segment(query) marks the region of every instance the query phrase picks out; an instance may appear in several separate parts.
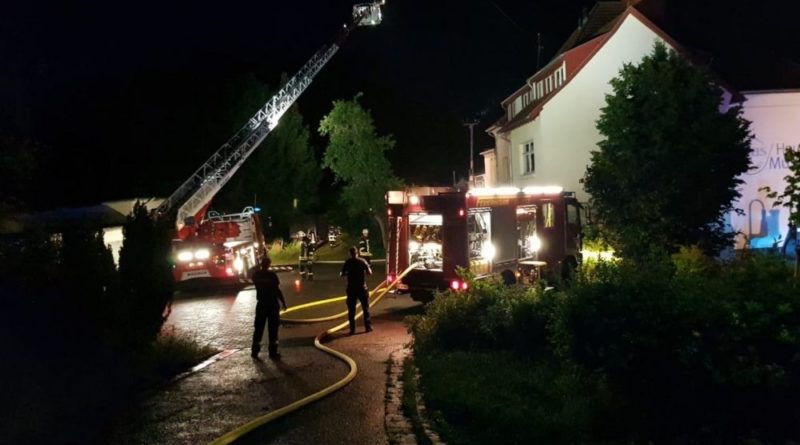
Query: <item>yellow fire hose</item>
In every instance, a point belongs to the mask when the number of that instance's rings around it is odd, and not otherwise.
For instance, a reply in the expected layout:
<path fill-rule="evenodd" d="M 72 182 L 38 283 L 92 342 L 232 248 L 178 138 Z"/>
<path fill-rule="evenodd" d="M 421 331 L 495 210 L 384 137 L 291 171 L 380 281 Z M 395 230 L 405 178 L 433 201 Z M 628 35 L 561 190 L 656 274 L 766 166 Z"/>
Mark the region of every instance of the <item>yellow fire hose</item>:
<path fill-rule="evenodd" d="M 345 362 L 350 368 L 349 373 L 342 379 L 330 386 L 269 413 L 255 418 L 219 437 L 210 443 L 210 445 L 230 444 L 259 427 L 299 409 L 304 406 L 321 399 L 329 395 L 345 386 L 354 379 L 357 374 L 357 363 L 350 357 L 322 344 L 322 340 L 329 335 L 349 325 L 348 320 L 317 335 L 314 342 L 315 347 Z M 392 289 L 396 286 L 397 282 L 411 271 L 417 264 L 412 264 L 391 283 L 385 286 L 386 281 L 382 282 L 371 291 L 370 295 L 378 295 L 369 303 L 369 307 L 373 307 Z M 283 314 L 306 308 L 342 300 L 347 297 L 336 297 L 334 298 L 303 304 L 287 309 Z M 312 319 L 287 319 L 282 321 L 297 323 L 312 323 L 330 320 L 348 315 L 346 311 L 332 316 Z M 356 319 L 360 319 L 363 315 L 363 311 L 359 311 L 356 315 Z"/>

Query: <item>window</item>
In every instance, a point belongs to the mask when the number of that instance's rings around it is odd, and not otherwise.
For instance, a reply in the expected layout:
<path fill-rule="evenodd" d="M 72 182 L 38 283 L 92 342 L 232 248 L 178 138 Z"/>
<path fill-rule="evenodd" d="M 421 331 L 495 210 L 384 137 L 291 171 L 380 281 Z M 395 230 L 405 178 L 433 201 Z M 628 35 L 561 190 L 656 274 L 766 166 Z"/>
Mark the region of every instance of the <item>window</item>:
<path fill-rule="evenodd" d="M 409 240 L 408 244 L 409 254 L 409 263 L 415 263 L 417 269 L 438 270 L 442 270 L 443 259 L 442 252 L 442 215 L 432 214 L 421 214 L 409 214 Z"/>
<path fill-rule="evenodd" d="M 567 204 L 567 224 L 580 225 L 580 212 L 578 206 L 575 204 L 569 203 L 571 204 Z"/>
<path fill-rule="evenodd" d="M 550 228 L 555 226 L 555 222 L 554 205 L 552 202 L 547 202 L 542 205 L 543 223 L 545 228 Z"/>
<path fill-rule="evenodd" d="M 523 174 L 529 174 L 534 173 L 535 169 L 534 144 L 532 140 L 527 142 L 522 145 L 522 160 Z"/>
<path fill-rule="evenodd" d="M 516 213 L 517 217 L 518 238 L 519 258 L 534 258 L 536 254 L 541 246 L 541 242 L 536 233 L 536 205 L 523 205 L 517 207 Z"/>
<path fill-rule="evenodd" d="M 471 260 L 478 259 L 486 259 L 490 260 L 487 250 L 490 250 L 486 245 L 491 242 L 491 208 L 474 208 L 469 210 L 467 222 L 467 226 L 469 246 L 469 256 Z"/>

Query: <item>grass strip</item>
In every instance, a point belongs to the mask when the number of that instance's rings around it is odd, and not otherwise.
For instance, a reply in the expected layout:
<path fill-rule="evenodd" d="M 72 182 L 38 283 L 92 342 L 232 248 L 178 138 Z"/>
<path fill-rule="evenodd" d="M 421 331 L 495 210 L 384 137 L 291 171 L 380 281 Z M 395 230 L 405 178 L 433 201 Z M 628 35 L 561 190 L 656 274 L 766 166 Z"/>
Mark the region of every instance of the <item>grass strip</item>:
<path fill-rule="evenodd" d="M 406 417 L 410 419 L 413 432 L 419 445 L 433 445 L 425 432 L 420 415 L 417 408 L 417 400 L 416 396 L 419 390 L 418 386 L 416 366 L 413 358 L 409 357 L 404 360 L 402 376 L 403 387 L 402 400 L 402 410 Z"/>

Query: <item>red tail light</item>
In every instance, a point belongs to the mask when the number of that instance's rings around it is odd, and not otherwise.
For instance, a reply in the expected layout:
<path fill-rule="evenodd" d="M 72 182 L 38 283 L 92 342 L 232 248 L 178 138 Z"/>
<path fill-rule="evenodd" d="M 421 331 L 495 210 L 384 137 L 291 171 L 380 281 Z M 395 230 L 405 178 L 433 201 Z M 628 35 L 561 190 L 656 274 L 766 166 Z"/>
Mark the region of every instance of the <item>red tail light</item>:
<path fill-rule="evenodd" d="M 450 282 L 450 288 L 455 291 L 460 291 L 458 290 L 466 291 L 469 287 L 469 286 L 468 282 L 463 281 L 456 279 L 455 279 Z"/>

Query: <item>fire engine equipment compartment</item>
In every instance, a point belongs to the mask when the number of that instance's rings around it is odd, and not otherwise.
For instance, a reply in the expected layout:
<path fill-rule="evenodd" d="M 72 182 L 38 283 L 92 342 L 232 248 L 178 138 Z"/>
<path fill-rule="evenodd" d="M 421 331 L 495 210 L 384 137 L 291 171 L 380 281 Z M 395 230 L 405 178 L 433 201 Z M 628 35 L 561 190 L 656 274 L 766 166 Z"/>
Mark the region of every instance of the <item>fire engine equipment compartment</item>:
<path fill-rule="evenodd" d="M 408 255 L 412 264 L 416 263 L 416 268 L 421 269 L 441 271 L 443 266 L 442 253 L 442 238 L 441 234 L 442 224 L 442 215 L 432 215 L 421 213 L 421 214 L 409 214 L 409 230 Z"/>

